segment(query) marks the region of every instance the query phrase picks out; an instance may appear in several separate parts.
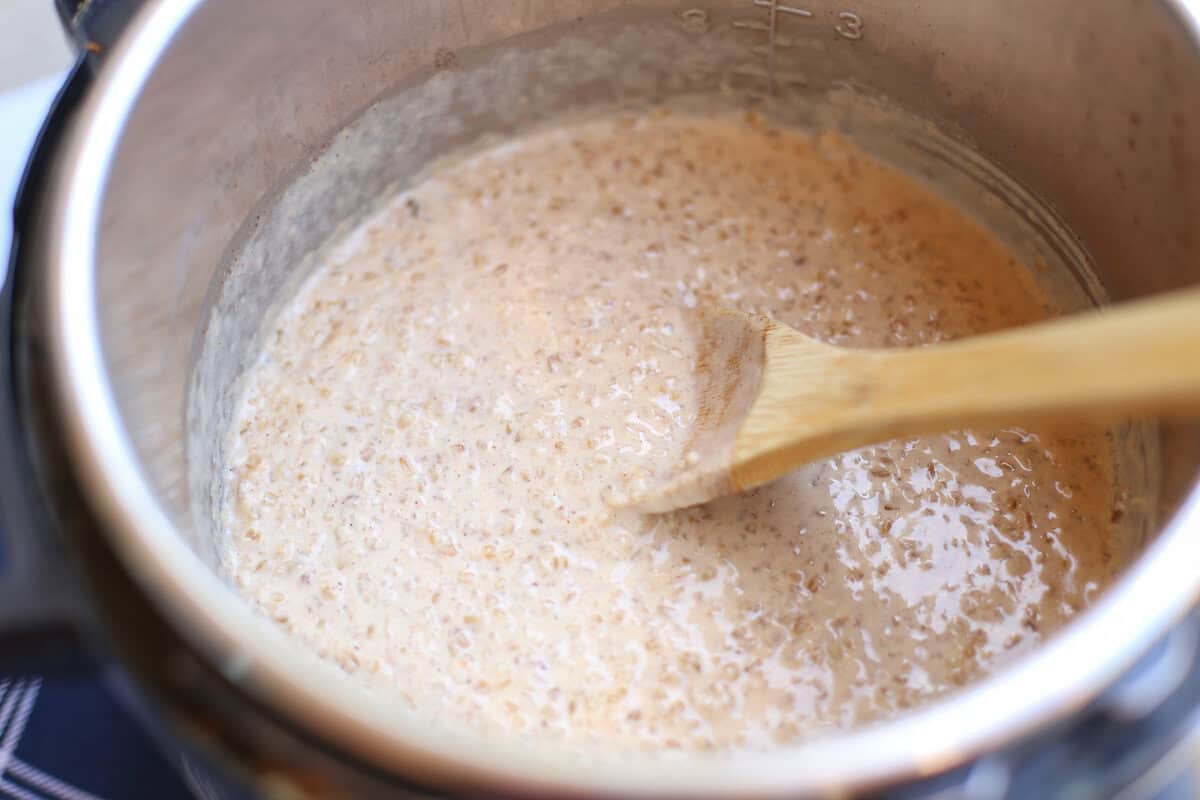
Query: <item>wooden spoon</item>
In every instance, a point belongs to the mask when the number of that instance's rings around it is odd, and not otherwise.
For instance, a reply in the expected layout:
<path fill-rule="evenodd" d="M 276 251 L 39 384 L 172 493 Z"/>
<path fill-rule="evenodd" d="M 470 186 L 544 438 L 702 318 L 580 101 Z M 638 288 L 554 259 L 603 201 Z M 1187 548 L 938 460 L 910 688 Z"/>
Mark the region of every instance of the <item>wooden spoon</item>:
<path fill-rule="evenodd" d="M 1188 290 L 1009 330 L 920 348 L 884 350 L 851 349 L 821 343 L 769 318 L 728 311 L 698 312 L 699 357 L 697 378 L 701 399 L 697 425 L 682 473 L 632 500 L 629 505 L 641 511 L 660 512 L 693 505 L 764 484 L 803 463 L 884 440 L 966 426 L 1000 424 L 1033 418 L 1116 419 L 1132 414 L 1200 412 L 1200 290 Z"/>

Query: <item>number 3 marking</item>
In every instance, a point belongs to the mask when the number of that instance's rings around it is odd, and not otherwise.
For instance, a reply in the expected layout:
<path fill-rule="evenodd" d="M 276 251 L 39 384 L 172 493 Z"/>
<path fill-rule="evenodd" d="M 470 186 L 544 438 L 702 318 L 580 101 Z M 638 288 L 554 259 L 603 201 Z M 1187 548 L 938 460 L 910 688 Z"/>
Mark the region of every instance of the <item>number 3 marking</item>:
<path fill-rule="evenodd" d="M 862 38 L 864 24 L 862 19 L 857 14 L 850 12 L 842 12 L 838 14 L 838 18 L 842 22 L 835 26 L 835 30 L 844 38 L 852 40 L 857 40 Z"/>

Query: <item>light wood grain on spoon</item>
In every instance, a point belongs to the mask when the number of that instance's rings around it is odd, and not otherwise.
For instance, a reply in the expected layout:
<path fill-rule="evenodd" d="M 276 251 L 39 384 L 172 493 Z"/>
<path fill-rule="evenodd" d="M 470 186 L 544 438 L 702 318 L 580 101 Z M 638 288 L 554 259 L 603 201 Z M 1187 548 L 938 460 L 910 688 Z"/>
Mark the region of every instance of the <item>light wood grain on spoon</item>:
<path fill-rule="evenodd" d="M 1008 423 L 1052 417 L 1112 419 L 1139 414 L 1200 412 L 1200 290 L 1189 290 L 1000 332 L 914 349 L 868 350 L 826 345 L 771 319 L 727 311 L 702 312 L 699 317 L 699 412 L 686 470 L 631 502 L 640 511 L 659 512 L 692 505 L 767 483 L 802 463 L 889 439 L 967 426 Z"/>

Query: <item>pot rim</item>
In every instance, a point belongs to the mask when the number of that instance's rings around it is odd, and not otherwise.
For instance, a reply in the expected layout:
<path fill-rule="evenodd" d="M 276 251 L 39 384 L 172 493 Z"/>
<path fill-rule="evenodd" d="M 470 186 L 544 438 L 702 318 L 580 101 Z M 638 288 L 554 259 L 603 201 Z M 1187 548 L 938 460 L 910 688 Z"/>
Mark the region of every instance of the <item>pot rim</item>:
<path fill-rule="evenodd" d="M 432 729 L 365 696 L 258 616 L 190 550 L 153 491 L 123 425 L 101 351 L 94 270 L 99 217 L 110 163 L 129 115 L 149 77 L 179 31 L 205 0 L 148 0 L 104 61 L 56 158 L 45 227 L 35 233 L 46 260 L 41 302 L 47 333 L 49 375 L 74 470 L 109 541 L 127 570 L 187 641 L 219 671 L 255 699 L 335 749 L 393 773 L 428 784 L 564 796 L 616 793 L 634 796 L 785 796 L 859 790 L 940 773 L 1068 717 L 1107 689 L 1200 601 L 1200 490 L 1194 490 L 1144 554 L 1099 601 L 1032 654 L 975 685 L 901 718 L 775 751 L 729 757 L 625 758 L 619 764 L 581 764 L 551 753 L 522 750 L 517 743 L 483 742 Z M 1200 53 L 1200 0 L 1158 0 L 1164 12 L 1176 17 Z"/>

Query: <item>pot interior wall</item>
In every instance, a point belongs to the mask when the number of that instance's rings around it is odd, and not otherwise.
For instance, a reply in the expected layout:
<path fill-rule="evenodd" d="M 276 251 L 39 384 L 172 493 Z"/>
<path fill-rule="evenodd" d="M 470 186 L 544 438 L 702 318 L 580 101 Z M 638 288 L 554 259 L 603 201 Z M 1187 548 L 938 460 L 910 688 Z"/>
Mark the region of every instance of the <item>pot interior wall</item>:
<path fill-rule="evenodd" d="M 1200 247 L 1194 223 L 1200 209 L 1200 70 L 1192 44 L 1164 5 L 1098 1 L 1084 14 L 1070 0 L 904 3 L 864 0 L 851 9 L 821 0 L 807 5 L 811 18 L 776 11 L 774 45 L 768 44 L 770 9 L 740 0 L 695 6 L 671 2 L 399 3 L 384 6 L 349 0 L 333 11 L 320 0 L 209 1 L 193 13 L 137 99 L 112 164 L 102 210 L 96 274 L 103 349 L 125 426 L 164 505 L 201 559 L 216 567 L 218 535 L 212 520 L 224 444 L 242 374 L 254 357 L 262 322 L 312 265 L 311 253 L 342 227 L 365 214 L 386 189 L 410 182 L 431 158 L 578 109 L 692 97 L 695 109 L 711 104 L 756 108 L 789 124 L 842 127 L 880 155 L 928 175 L 959 201 L 986 218 L 1028 260 L 1041 260 L 1076 279 L 1075 303 L 1128 298 L 1198 282 Z M 1191 486 L 1200 460 L 1200 436 L 1193 427 L 1175 426 L 1148 453 L 1151 472 L 1161 469 L 1162 511 L 1169 512 Z"/>

